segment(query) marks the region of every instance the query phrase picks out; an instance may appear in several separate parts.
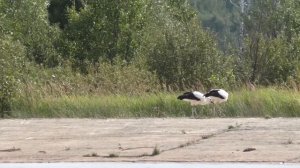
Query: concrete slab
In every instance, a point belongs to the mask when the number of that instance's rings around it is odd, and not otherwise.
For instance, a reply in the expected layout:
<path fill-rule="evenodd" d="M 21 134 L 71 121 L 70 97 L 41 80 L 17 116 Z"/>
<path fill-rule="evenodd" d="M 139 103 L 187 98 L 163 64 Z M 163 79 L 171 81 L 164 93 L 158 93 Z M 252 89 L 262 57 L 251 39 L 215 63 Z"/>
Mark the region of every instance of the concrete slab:
<path fill-rule="evenodd" d="M 276 118 L 272 119 L 252 118 L 197 119 L 177 118 L 168 118 L 164 119 L 150 118 L 145 119 L 27 119 L 29 120 L 12 119 L 0 120 L 0 162 L 4 163 L 9 162 L 111 162 L 130 161 L 169 162 L 250 162 L 300 162 L 300 119 L 296 118 Z"/>

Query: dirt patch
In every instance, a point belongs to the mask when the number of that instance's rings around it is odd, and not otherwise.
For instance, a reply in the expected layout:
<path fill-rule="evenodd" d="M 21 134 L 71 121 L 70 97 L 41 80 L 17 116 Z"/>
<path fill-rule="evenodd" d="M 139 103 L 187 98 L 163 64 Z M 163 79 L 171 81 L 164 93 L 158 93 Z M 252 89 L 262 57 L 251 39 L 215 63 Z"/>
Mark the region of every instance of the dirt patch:
<path fill-rule="evenodd" d="M 174 119 L 108 119 L 104 120 L 100 119 L 41 119 L 19 120 L 0 120 L 0 162 L 61 162 L 84 161 L 185 161 L 223 162 L 225 161 L 236 162 L 300 162 L 300 119 L 287 119 L 283 118 L 267 119 L 252 118 L 222 119 L 197 119 L 178 118 Z M 256 150 L 245 150 L 250 148 Z"/>

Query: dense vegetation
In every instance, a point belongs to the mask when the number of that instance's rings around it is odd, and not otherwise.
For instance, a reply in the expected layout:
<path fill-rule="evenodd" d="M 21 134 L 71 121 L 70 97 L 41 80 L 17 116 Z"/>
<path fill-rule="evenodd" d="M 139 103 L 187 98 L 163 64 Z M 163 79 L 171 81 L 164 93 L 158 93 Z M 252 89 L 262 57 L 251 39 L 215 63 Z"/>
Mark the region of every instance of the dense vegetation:
<path fill-rule="evenodd" d="M 189 116 L 189 106 L 177 102 L 176 93 L 186 90 L 207 90 L 215 87 L 227 89 L 233 93 L 231 101 L 225 105 L 216 107 L 215 113 L 210 113 L 213 109 L 209 106 L 202 109 L 202 116 L 299 116 L 300 106 L 297 94 L 291 93 L 290 89 L 298 91 L 300 80 L 299 61 L 300 55 L 300 3 L 296 0 L 248 0 L 244 13 L 240 12 L 238 0 L 199 0 L 126 0 L 122 1 L 110 0 L 40 0 L 22 1 L 0 0 L 0 77 L 0 117 L 142 117 Z M 260 87 L 284 88 L 277 91 L 270 89 L 259 89 L 255 92 L 244 90 L 246 83 Z"/>

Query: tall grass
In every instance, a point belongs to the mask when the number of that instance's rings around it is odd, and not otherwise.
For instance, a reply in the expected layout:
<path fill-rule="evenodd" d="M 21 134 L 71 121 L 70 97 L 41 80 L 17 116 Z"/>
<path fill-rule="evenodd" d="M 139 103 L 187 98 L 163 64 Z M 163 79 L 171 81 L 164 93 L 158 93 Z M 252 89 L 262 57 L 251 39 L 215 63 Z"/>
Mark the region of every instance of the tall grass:
<path fill-rule="evenodd" d="M 177 93 L 163 92 L 165 93 L 150 93 L 143 95 L 127 95 L 123 94 L 97 95 L 84 95 L 78 96 L 74 95 L 50 96 L 37 96 L 27 95 L 30 97 L 20 97 L 14 100 L 13 104 L 12 117 L 21 118 L 50 118 L 55 117 L 90 118 L 128 118 L 151 117 L 187 117 L 191 116 L 191 108 L 188 103 L 177 100 Z M 195 117 L 197 118 L 210 117 L 264 117 L 268 116 L 273 117 L 300 117 L 300 93 L 289 90 L 282 89 L 278 90 L 274 88 L 262 88 L 255 91 L 249 91 L 245 89 L 231 92 L 228 102 L 218 105 L 214 105 L 200 106 L 196 107 L 197 113 Z"/>
<path fill-rule="evenodd" d="M 105 118 L 109 118 L 114 117 L 118 118 L 147 117 L 177 117 L 185 115 L 184 110 L 179 109 L 189 108 L 185 104 L 181 104 L 181 102 L 177 102 L 175 95 L 169 94 L 148 94 L 150 95 L 138 96 L 112 95 L 100 96 L 74 96 L 50 97 L 42 99 L 34 99 L 32 103 L 28 103 L 27 101 L 19 100 L 15 101 L 13 113 L 13 117 L 27 118 L 28 117 L 82 117 Z"/>
<path fill-rule="evenodd" d="M 260 116 L 264 117 L 268 116 L 275 117 L 300 117 L 300 93 L 290 90 L 286 90 L 271 88 L 262 88 L 264 89 L 259 89 L 255 91 L 250 91 L 244 90 L 233 92 L 232 95 L 231 100 L 227 103 L 223 112 L 225 116 L 232 116 L 251 117 Z"/>
<path fill-rule="evenodd" d="M 70 67 L 60 67 L 52 69 L 41 69 L 41 67 L 30 66 L 24 73 L 17 89 L 16 94 L 11 103 L 11 112 L 9 117 L 24 118 L 50 118 L 54 117 L 91 118 L 127 118 L 150 117 L 190 117 L 192 109 L 188 103 L 177 100 L 178 92 L 165 92 L 158 83 L 156 76 L 146 71 L 142 71 L 137 67 L 133 65 L 128 66 L 118 65 L 101 64 L 101 66 L 90 68 L 88 75 L 73 72 Z M 196 107 L 196 118 L 211 117 L 300 117 L 300 92 L 289 89 L 283 89 L 272 87 L 267 88 L 259 88 L 254 91 L 250 91 L 246 89 L 240 89 L 233 91 L 229 91 L 230 96 L 228 102 L 218 105 L 214 105 L 200 106 Z"/>

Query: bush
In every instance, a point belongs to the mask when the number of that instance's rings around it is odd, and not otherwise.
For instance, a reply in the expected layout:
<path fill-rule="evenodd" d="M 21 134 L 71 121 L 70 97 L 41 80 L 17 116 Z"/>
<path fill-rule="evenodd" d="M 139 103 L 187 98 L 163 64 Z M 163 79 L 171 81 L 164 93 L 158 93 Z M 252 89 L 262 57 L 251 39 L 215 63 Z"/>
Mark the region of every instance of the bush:
<path fill-rule="evenodd" d="M 159 89 L 158 86 L 158 81 L 156 76 L 150 72 L 145 69 L 138 68 L 133 64 L 128 65 L 126 61 L 122 61 L 117 59 L 115 64 L 105 63 L 105 62 L 100 64 L 95 68 L 91 68 L 87 77 L 87 82 L 92 87 L 89 89 L 103 92 L 117 94 L 127 94 L 134 95 L 143 93 L 148 92 L 155 92 Z"/>
<path fill-rule="evenodd" d="M 36 63 L 45 65 L 51 67 L 58 65 L 60 60 L 60 56 L 56 50 L 54 46 L 59 37 L 59 28 L 52 26 L 50 26 L 48 21 L 47 6 L 47 0 L 18 1 L 4 0 L 0 2 L 0 14 L 2 25 L 0 26 L 2 31 L 6 34 L 9 34 L 14 40 L 18 40 L 24 46 L 26 50 L 26 54 L 27 58 Z"/>
<path fill-rule="evenodd" d="M 9 112 L 11 108 L 11 102 L 17 89 L 17 84 L 19 80 L 20 82 L 20 73 L 22 70 L 24 63 L 24 57 L 25 55 L 24 48 L 20 43 L 12 41 L 11 37 L 6 36 L 1 38 L 0 39 L 0 71 L 1 69 L 0 78 L 1 78 L 0 83 L 0 117 L 4 117 Z"/>
<path fill-rule="evenodd" d="M 87 62 L 97 63 L 100 60 L 107 60 L 111 62 L 116 58 L 119 57 L 129 62 L 133 59 L 134 53 L 139 39 L 135 36 L 141 31 L 141 23 L 143 19 L 142 9 L 144 5 L 143 1 L 134 0 L 118 1 L 107 1 L 97 0 L 93 1 L 87 2 L 87 6 L 79 12 L 73 9 L 69 10 L 69 23 L 63 32 L 63 36 L 65 47 L 60 48 L 62 53 L 63 51 L 65 57 L 72 58 L 75 67 L 79 68 L 82 72 L 86 72 L 86 68 Z"/>
<path fill-rule="evenodd" d="M 298 58 L 299 60 L 299 48 L 298 46 L 299 42 L 299 38 L 293 38 L 293 43 L 287 43 L 286 39 L 282 36 L 272 39 L 264 38 L 264 35 L 258 35 L 256 41 L 250 38 L 249 38 L 244 42 L 248 46 L 245 50 L 245 54 L 243 60 L 239 65 L 244 73 L 245 81 L 249 80 L 254 83 L 267 86 L 277 84 L 283 84 L 288 81 L 289 78 L 296 78 L 297 74 L 297 70 L 299 65 Z M 236 74 L 242 78 L 243 74 Z"/>
<path fill-rule="evenodd" d="M 117 59 L 114 64 L 107 63 L 103 63 L 87 66 L 87 74 L 83 74 L 79 72 L 74 72 L 71 66 L 72 63 L 65 62 L 63 66 L 59 66 L 51 69 L 43 67 L 39 65 L 33 65 L 27 66 L 26 71 L 23 75 L 24 79 L 22 85 L 20 85 L 21 94 L 22 98 L 28 102 L 30 102 L 40 98 L 47 97 L 75 96 L 90 95 L 124 94 L 131 95 L 141 94 L 147 92 L 156 92 L 158 89 L 157 77 L 148 71 L 140 68 L 135 64 L 128 64 Z"/>
<path fill-rule="evenodd" d="M 171 90 L 191 88 L 208 88 L 216 86 L 221 87 L 227 87 L 234 83 L 235 79 L 233 74 L 231 57 L 224 57 L 217 48 L 216 42 L 211 34 L 201 28 L 200 24 L 197 17 L 187 10 L 186 6 L 180 6 L 176 12 L 173 8 L 168 8 L 168 5 L 162 3 L 162 7 L 154 7 L 149 12 L 150 18 L 152 17 L 146 25 L 143 34 L 143 42 L 137 54 L 147 60 L 148 69 L 158 75 L 161 84 Z"/>

